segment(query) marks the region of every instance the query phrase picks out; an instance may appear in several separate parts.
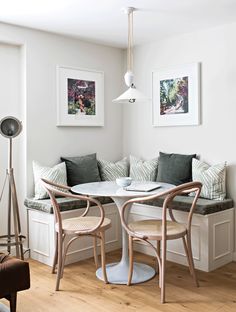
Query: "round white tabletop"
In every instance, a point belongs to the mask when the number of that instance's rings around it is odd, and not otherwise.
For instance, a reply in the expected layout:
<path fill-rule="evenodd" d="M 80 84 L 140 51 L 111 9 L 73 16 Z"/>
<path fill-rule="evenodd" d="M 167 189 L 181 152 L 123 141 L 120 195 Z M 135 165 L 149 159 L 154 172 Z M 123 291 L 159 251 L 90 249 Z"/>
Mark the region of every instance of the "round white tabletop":
<path fill-rule="evenodd" d="M 158 182 L 132 182 L 132 186 L 143 186 L 148 183 L 148 185 L 153 185 L 153 187 L 160 186 L 152 191 L 129 191 L 119 186 L 113 181 L 105 181 L 101 182 L 95 182 L 82 184 L 71 187 L 72 192 L 79 194 L 93 196 L 104 196 L 111 197 L 115 203 L 120 213 L 122 205 L 128 200 L 132 198 L 144 196 L 148 196 L 154 194 L 159 194 L 176 186 L 170 184 Z M 107 271 L 107 275 L 109 283 L 120 284 L 127 284 L 128 276 L 129 265 L 128 252 L 128 239 L 126 231 L 122 227 L 122 256 L 120 262 L 116 263 L 108 264 L 106 267 Z M 132 284 L 144 282 L 152 278 L 156 273 L 154 269 L 148 265 L 141 263 L 134 263 L 132 280 Z M 103 281 L 103 276 L 101 268 L 99 268 L 96 273 L 97 277 Z"/>
<path fill-rule="evenodd" d="M 127 199 L 136 197 L 147 196 L 154 194 L 160 193 L 168 189 L 170 189 L 174 187 L 173 185 L 165 183 L 159 182 L 148 182 L 148 185 L 153 185 L 153 187 L 157 186 L 161 186 L 159 188 L 155 189 L 152 191 L 144 191 L 146 192 L 138 191 L 129 191 L 117 185 L 116 182 L 112 181 L 104 181 L 100 182 L 95 182 L 76 185 L 71 188 L 72 191 L 79 194 L 94 196 L 102 196 L 115 197 Z M 132 181 L 132 186 L 134 185 L 138 187 L 139 185 L 142 186 L 146 184 L 145 182 L 138 181 L 134 181 L 133 183 Z"/>

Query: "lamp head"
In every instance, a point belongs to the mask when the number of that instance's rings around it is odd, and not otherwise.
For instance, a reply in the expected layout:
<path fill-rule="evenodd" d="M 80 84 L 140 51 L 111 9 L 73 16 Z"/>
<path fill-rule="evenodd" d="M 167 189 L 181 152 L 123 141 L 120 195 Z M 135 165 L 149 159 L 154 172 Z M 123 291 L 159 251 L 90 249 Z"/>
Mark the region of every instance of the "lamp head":
<path fill-rule="evenodd" d="M 19 135 L 22 130 L 22 123 L 16 118 L 11 116 L 7 116 L 0 121 L 0 134 L 7 138 L 13 138 Z"/>

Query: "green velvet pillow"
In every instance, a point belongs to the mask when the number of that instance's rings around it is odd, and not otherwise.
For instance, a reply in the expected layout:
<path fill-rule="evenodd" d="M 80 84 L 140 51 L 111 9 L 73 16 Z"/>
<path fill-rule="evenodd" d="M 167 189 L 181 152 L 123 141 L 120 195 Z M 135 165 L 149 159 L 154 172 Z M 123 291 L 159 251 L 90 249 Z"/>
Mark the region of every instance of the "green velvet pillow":
<path fill-rule="evenodd" d="M 67 181 L 69 186 L 73 186 L 78 184 L 85 183 L 101 181 L 97 164 L 96 153 L 88 155 L 75 157 L 60 157 L 62 158 L 60 159 L 66 163 L 67 175 Z"/>
<path fill-rule="evenodd" d="M 158 163 L 158 168 L 157 181 L 159 182 L 163 182 L 172 184 L 176 185 L 180 185 L 180 184 L 192 181 L 192 158 L 196 158 L 196 154 L 189 155 L 175 154 L 168 154 L 160 152 Z"/>

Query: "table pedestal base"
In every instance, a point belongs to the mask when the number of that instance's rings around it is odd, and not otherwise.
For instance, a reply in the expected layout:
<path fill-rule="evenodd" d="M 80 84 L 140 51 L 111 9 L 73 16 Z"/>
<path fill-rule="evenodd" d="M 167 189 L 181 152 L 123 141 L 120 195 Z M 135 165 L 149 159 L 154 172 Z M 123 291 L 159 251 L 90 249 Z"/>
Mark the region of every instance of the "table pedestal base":
<path fill-rule="evenodd" d="M 108 264 L 106 267 L 108 282 L 114 284 L 127 284 L 128 276 L 128 271 L 129 267 L 126 262 L 118 262 L 120 263 L 116 263 Z M 150 266 L 142 263 L 138 263 L 134 262 L 133 270 L 132 283 L 133 284 L 141 283 L 146 281 L 149 280 L 154 277 L 156 273 L 154 269 Z M 100 280 L 104 280 L 103 278 L 103 274 L 101 268 L 100 268 L 96 271 L 96 275 Z"/>

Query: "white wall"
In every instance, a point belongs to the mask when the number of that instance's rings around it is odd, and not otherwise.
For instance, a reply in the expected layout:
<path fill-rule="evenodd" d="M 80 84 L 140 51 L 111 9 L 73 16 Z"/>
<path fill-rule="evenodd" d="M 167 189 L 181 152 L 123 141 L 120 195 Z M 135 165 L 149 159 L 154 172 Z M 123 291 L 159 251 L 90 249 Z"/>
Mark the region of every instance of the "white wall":
<path fill-rule="evenodd" d="M 0 97 L 0 120 L 4 117 L 13 115 L 21 120 L 22 119 L 21 92 L 20 84 L 21 68 L 21 58 L 20 47 L 15 45 L 0 44 L 0 90 L 1 88 Z M 0 158 L 0 195 L 3 188 L 4 182 L 6 175 L 6 170 L 8 167 L 8 156 L 9 140 L 6 138 L 0 135 L 0 149 L 1 153 Z M 2 235 L 6 234 L 7 226 L 7 208 L 8 184 L 6 183 L 2 199 L 0 203 L 0 234 Z M 16 183 L 20 183 L 20 179 L 18 179 L 20 171 L 20 164 L 19 159 L 15 153 L 13 153 L 13 160 L 16 165 L 15 173 L 16 177 Z M 22 138 L 19 136 L 14 139 L 13 146 L 13 152 L 16 151 L 22 150 Z"/>
<path fill-rule="evenodd" d="M 124 106 L 124 155 L 131 153 L 145 157 L 155 157 L 159 151 L 183 153 L 198 153 L 202 159 L 212 164 L 227 161 L 229 166 L 228 187 L 231 196 L 236 199 L 236 151 L 232 136 L 236 130 L 235 118 L 236 114 L 236 94 L 235 90 L 236 80 L 236 43 L 233 39 L 236 32 L 236 23 L 226 26 L 196 33 L 188 34 L 163 41 L 137 47 L 134 54 L 136 86 L 151 98 L 152 85 L 151 74 L 153 70 L 188 63 L 201 62 L 201 111 L 202 121 L 200 126 L 158 127 L 152 127 L 152 102 Z"/>
<path fill-rule="evenodd" d="M 201 125 L 197 126 L 162 127 L 152 127 L 152 103 L 128 105 L 124 107 L 124 155 L 132 154 L 148 158 L 156 157 L 160 151 L 179 153 L 197 153 L 201 159 L 211 164 L 227 161 L 228 165 L 227 176 L 227 188 L 229 196 L 236 202 L 236 153 L 235 142 L 236 124 L 235 120 L 236 112 L 236 43 L 235 39 L 236 31 L 236 23 L 208 30 L 184 35 L 137 47 L 134 54 L 136 86 L 151 98 L 152 89 L 151 72 L 158 69 L 187 63 L 201 62 Z"/>
<path fill-rule="evenodd" d="M 13 81 L 12 85 L 16 85 L 17 93 L 13 87 L 10 91 L 12 104 L 1 100 L 0 117 L 10 114 L 15 116 L 19 113 L 16 107 L 20 101 L 14 100 L 21 96 L 22 119 L 24 128 L 22 151 L 14 150 L 21 163 L 14 162 L 14 167 L 19 171 L 23 168 L 18 179 L 17 189 L 21 191 L 20 205 L 24 232 L 26 223 L 25 212 L 23 205 L 23 200 L 27 192 L 30 196 L 33 190 L 32 171 L 32 160 L 37 160 L 46 165 L 52 165 L 60 161 L 60 156 L 76 156 L 96 152 L 99 157 L 114 160 L 119 159 L 122 154 L 122 107 L 111 102 L 121 91 L 121 77 L 123 65 L 123 51 L 120 49 L 93 44 L 62 36 L 4 24 L 0 24 L 1 62 L 5 65 L 1 69 L 1 79 L 13 68 L 18 73 L 21 69 L 21 76 L 16 83 L 14 74 L 10 76 Z M 56 65 L 63 65 L 100 71 L 104 72 L 105 81 L 104 85 L 105 127 L 56 127 Z M 17 58 L 17 64 L 8 57 L 3 55 L 8 47 L 6 43 L 16 43 L 21 46 L 20 53 L 13 57 Z M 5 161 L 0 160 L 1 175 L 5 168 Z M 10 47 L 11 53 L 16 54 L 15 47 Z M 5 96 L 1 86 L 1 97 Z M 4 150 L 4 157 L 7 150 Z M 5 82 L 6 89 L 8 84 Z"/>

